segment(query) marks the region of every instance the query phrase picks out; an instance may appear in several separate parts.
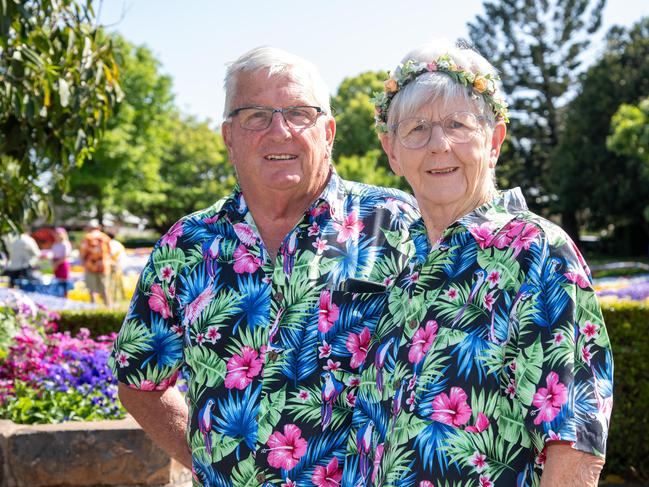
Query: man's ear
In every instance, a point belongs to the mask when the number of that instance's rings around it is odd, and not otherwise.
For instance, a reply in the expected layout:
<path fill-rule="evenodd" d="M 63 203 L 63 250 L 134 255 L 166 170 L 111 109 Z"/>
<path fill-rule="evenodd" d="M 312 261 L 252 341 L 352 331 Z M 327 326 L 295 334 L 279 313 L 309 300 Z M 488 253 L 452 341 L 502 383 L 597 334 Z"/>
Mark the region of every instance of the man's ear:
<path fill-rule="evenodd" d="M 507 131 L 506 125 L 504 121 L 500 120 L 495 125 L 493 129 L 491 140 L 491 144 L 489 158 L 489 168 L 495 168 L 500 154 L 501 148 L 505 138 Z"/>
<path fill-rule="evenodd" d="M 384 151 L 388 157 L 390 166 L 394 173 L 398 176 L 403 176 L 403 171 L 400 163 L 394 153 L 394 139 L 390 137 L 388 133 L 381 133 L 379 136 L 380 141 Z"/>
<path fill-rule="evenodd" d="M 224 121 L 221 126 L 221 133 L 226 147 L 228 152 L 229 160 L 232 161 L 233 154 L 232 145 L 232 136 L 231 127 L 232 129 L 231 122 Z"/>

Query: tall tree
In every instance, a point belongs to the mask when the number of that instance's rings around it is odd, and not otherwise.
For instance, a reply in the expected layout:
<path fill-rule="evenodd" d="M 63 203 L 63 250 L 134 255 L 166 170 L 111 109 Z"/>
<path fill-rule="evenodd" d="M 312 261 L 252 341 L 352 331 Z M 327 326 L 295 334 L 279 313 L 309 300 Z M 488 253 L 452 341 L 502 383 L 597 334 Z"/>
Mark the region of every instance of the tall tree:
<path fill-rule="evenodd" d="M 385 81 L 388 77 L 388 73 L 384 71 L 368 71 L 352 77 L 344 78 L 332 100 L 337 126 L 336 140 L 334 146 L 334 163 L 343 176 L 370 184 L 393 184 L 403 189 L 409 189 L 404 179 L 395 177 L 390 169 L 387 157 L 382 149 L 374 127 L 374 106 L 371 101 L 373 94 L 382 90 Z"/>
<path fill-rule="evenodd" d="M 163 184 L 159 173 L 166 145 L 172 136 L 173 100 L 171 78 L 160 73 L 160 63 L 147 47 L 135 46 L 116 34 L 113 38 L 115 58 L 119 66 L 124 97 L 115 116 L 110 121 L 103 139 L 81 169 L 72 174 L 68 200 L 73 200 L 68 209 L 75 214 L 86 214 L 102 220 L 107 212 L 119 215 L 127 211 L 137 214 L 146 206 L 164 199 Z"/>
<path fill-rule="evenodd" d="M 70 170 L 80 164 L 90 155 L 105 125 L 121 95 L 116 64 L 113 59 L 111 43 L 95 25 L 91 0 L 11 0 L 0 2 L 0 175 L 0 234 L 15 231 L 50 206 L 49 190 L 55 185 L 64 186 Z"/>
<path fill-rule="evenodd" d="M 637 160 L 619 149 L 614 153 L 606 147 L 607 136 L 611 133 L 611 119 L 622 103 L 637 104 L 649 91 L 649 17 L 641 20 L 628 30 L 621 27 L 614 27 L 607 34 L 606 47 L 602 56 L 582 77 L 580 91 L 566 109 L 564 128 L 557 151 L 553 156 L 550 173 L 553 179 L 553 185 L 559 196 L 556 202 L 562 213 L 572 212 L 579 218 L 581 223 L 595 230 L 612 226 L 620 228 L 626 248 L 619 250 L 631 252 L 631 240 L 639 240 L 638 249 L 646 248 L 647 237 L 631 235 L 641 230 L 644 220 L 640 206 L 647 190 L 639 173 Z"/>
<path fill-rule="evenodd" d="M 147 203 L 137 214 L 147 219 L 149 226 L 163 233 L 176 221 L 183 216 L 198 210 L 206 208 L 228 193 L 233 187 L 236 181 L 234 168 L 228 161 L 226 148 L 221 135 L 209 127 L 207 123 L 199 121 L 192 117 L 175 117 L 169 122 L 169 139 L 164 149 L 159 173 L 162 183 L 160 191 L 162 198 Z"/>
<path fill-rule="evenodd" d="M 500 70 L 504 89 L 510 104 L 511 121 L 508 152 L 502 156 L 510 159 L 505 161 L 506 177 L 513 183 L 523 186 L 531 199 L 530 203 L 537 211 L 546 208 L 552 196 L 553 190 L 546 184 L 550 157 L 559 140 L 560 122 L 560 110 L 575 85 L 584 53 L 593 34 L 599 29 L 605 0 L 499 0 L 484 2 L 484 14 L 468 25 L 471 40 L 478 50 Z M 575 233 L 573 222 L 565 221 L 570 233 Z"/>

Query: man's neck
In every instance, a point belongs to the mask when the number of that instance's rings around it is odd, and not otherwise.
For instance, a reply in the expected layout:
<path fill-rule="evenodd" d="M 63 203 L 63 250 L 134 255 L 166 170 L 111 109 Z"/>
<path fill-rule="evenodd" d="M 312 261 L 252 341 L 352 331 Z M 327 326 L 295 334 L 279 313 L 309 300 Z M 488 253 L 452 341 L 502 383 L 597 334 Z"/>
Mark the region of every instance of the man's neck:
<path fill-rule="evenodd" d="M 244 193 L 246 204 L 254 220 L 265 246 L 273 261 L 284 239 L 300 220 L 306 211 L 323 191 L 329 180 L 329 175 L 324 181 L 305 192 L 272 192 L 262 195 Z"/>

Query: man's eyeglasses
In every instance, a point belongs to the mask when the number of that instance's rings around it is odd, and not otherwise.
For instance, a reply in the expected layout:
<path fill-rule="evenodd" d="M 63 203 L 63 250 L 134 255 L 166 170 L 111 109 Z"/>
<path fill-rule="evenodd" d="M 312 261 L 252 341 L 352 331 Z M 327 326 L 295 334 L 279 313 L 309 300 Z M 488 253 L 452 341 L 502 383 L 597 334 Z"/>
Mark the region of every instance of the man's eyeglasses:
<path fill-rule="evenodd" d="M 243 129 L 257 131 L 261 131 L 266 129 L 271 125 L 273 117 L 275 113 L 281 113 L 286 124 L 292 129 L 299 130 L 311 127 L 315 124 L 319 115 L 324 112 L 321 107 L 313 106 L 293 106 L 282 108 L 274 108 L 253 106 L 241 107 L 233 110 L 229 113 L 229 117 L 237 117 L 240 125 Z"/>
<path fill-rule="evenodd" d="M 482 116 L 478 116 L 470 112 L 455 112 L 448 115 L 441 120 L 434 122 L 426 119 L 416 118 L 409 118 L 402 120 L 392 127 L 402 145 L 409 149 L 418 149 L 427 145 L 431 137 L 433 127 L 439 125 L 447 139 L 454 143 L 465 143 L 470 141 L 481 128 L 480 122 L 487 119 Z"/>

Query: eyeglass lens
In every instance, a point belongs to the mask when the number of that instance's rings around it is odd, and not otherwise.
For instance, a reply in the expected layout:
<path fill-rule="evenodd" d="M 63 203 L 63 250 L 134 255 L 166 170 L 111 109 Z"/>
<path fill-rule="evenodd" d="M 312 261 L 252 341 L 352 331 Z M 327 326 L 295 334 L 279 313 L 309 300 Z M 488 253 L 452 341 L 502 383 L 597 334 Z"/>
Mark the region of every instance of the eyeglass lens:
<path fill-rule="evenodd" d="M 431 137 L 433 127 L 437 125 L 441 127 L 446 138 L 452 142 L 459 143 L 465 143 L 472 139 L 479 127 L 478 119 L 476 115 L 470 112 L 455 112 L 448 115 L 439 121 L 432 122 L 426 119 L 414 118 L 405 119 L 399 122 L 397 126 L 397 135 L 402 144 L 406 147 L 414 149 L 422 147 L 428 143 Z"/>
<path fill-rule="evenodd" d="M 252 130 L 264 130 L 270 126 L 275 112 L 280 112 L 288 126 L 295 129 L 300 129 L 312 126 L 318 117 L 319 111 L 317 107 L 303 106 L 296 107 L 288 107 L 279 109 L 269 108 L 259 108 L 255 107 L 249 108 L 243 108 L 238 110 L 239 122 L 242 128 Z"/>

